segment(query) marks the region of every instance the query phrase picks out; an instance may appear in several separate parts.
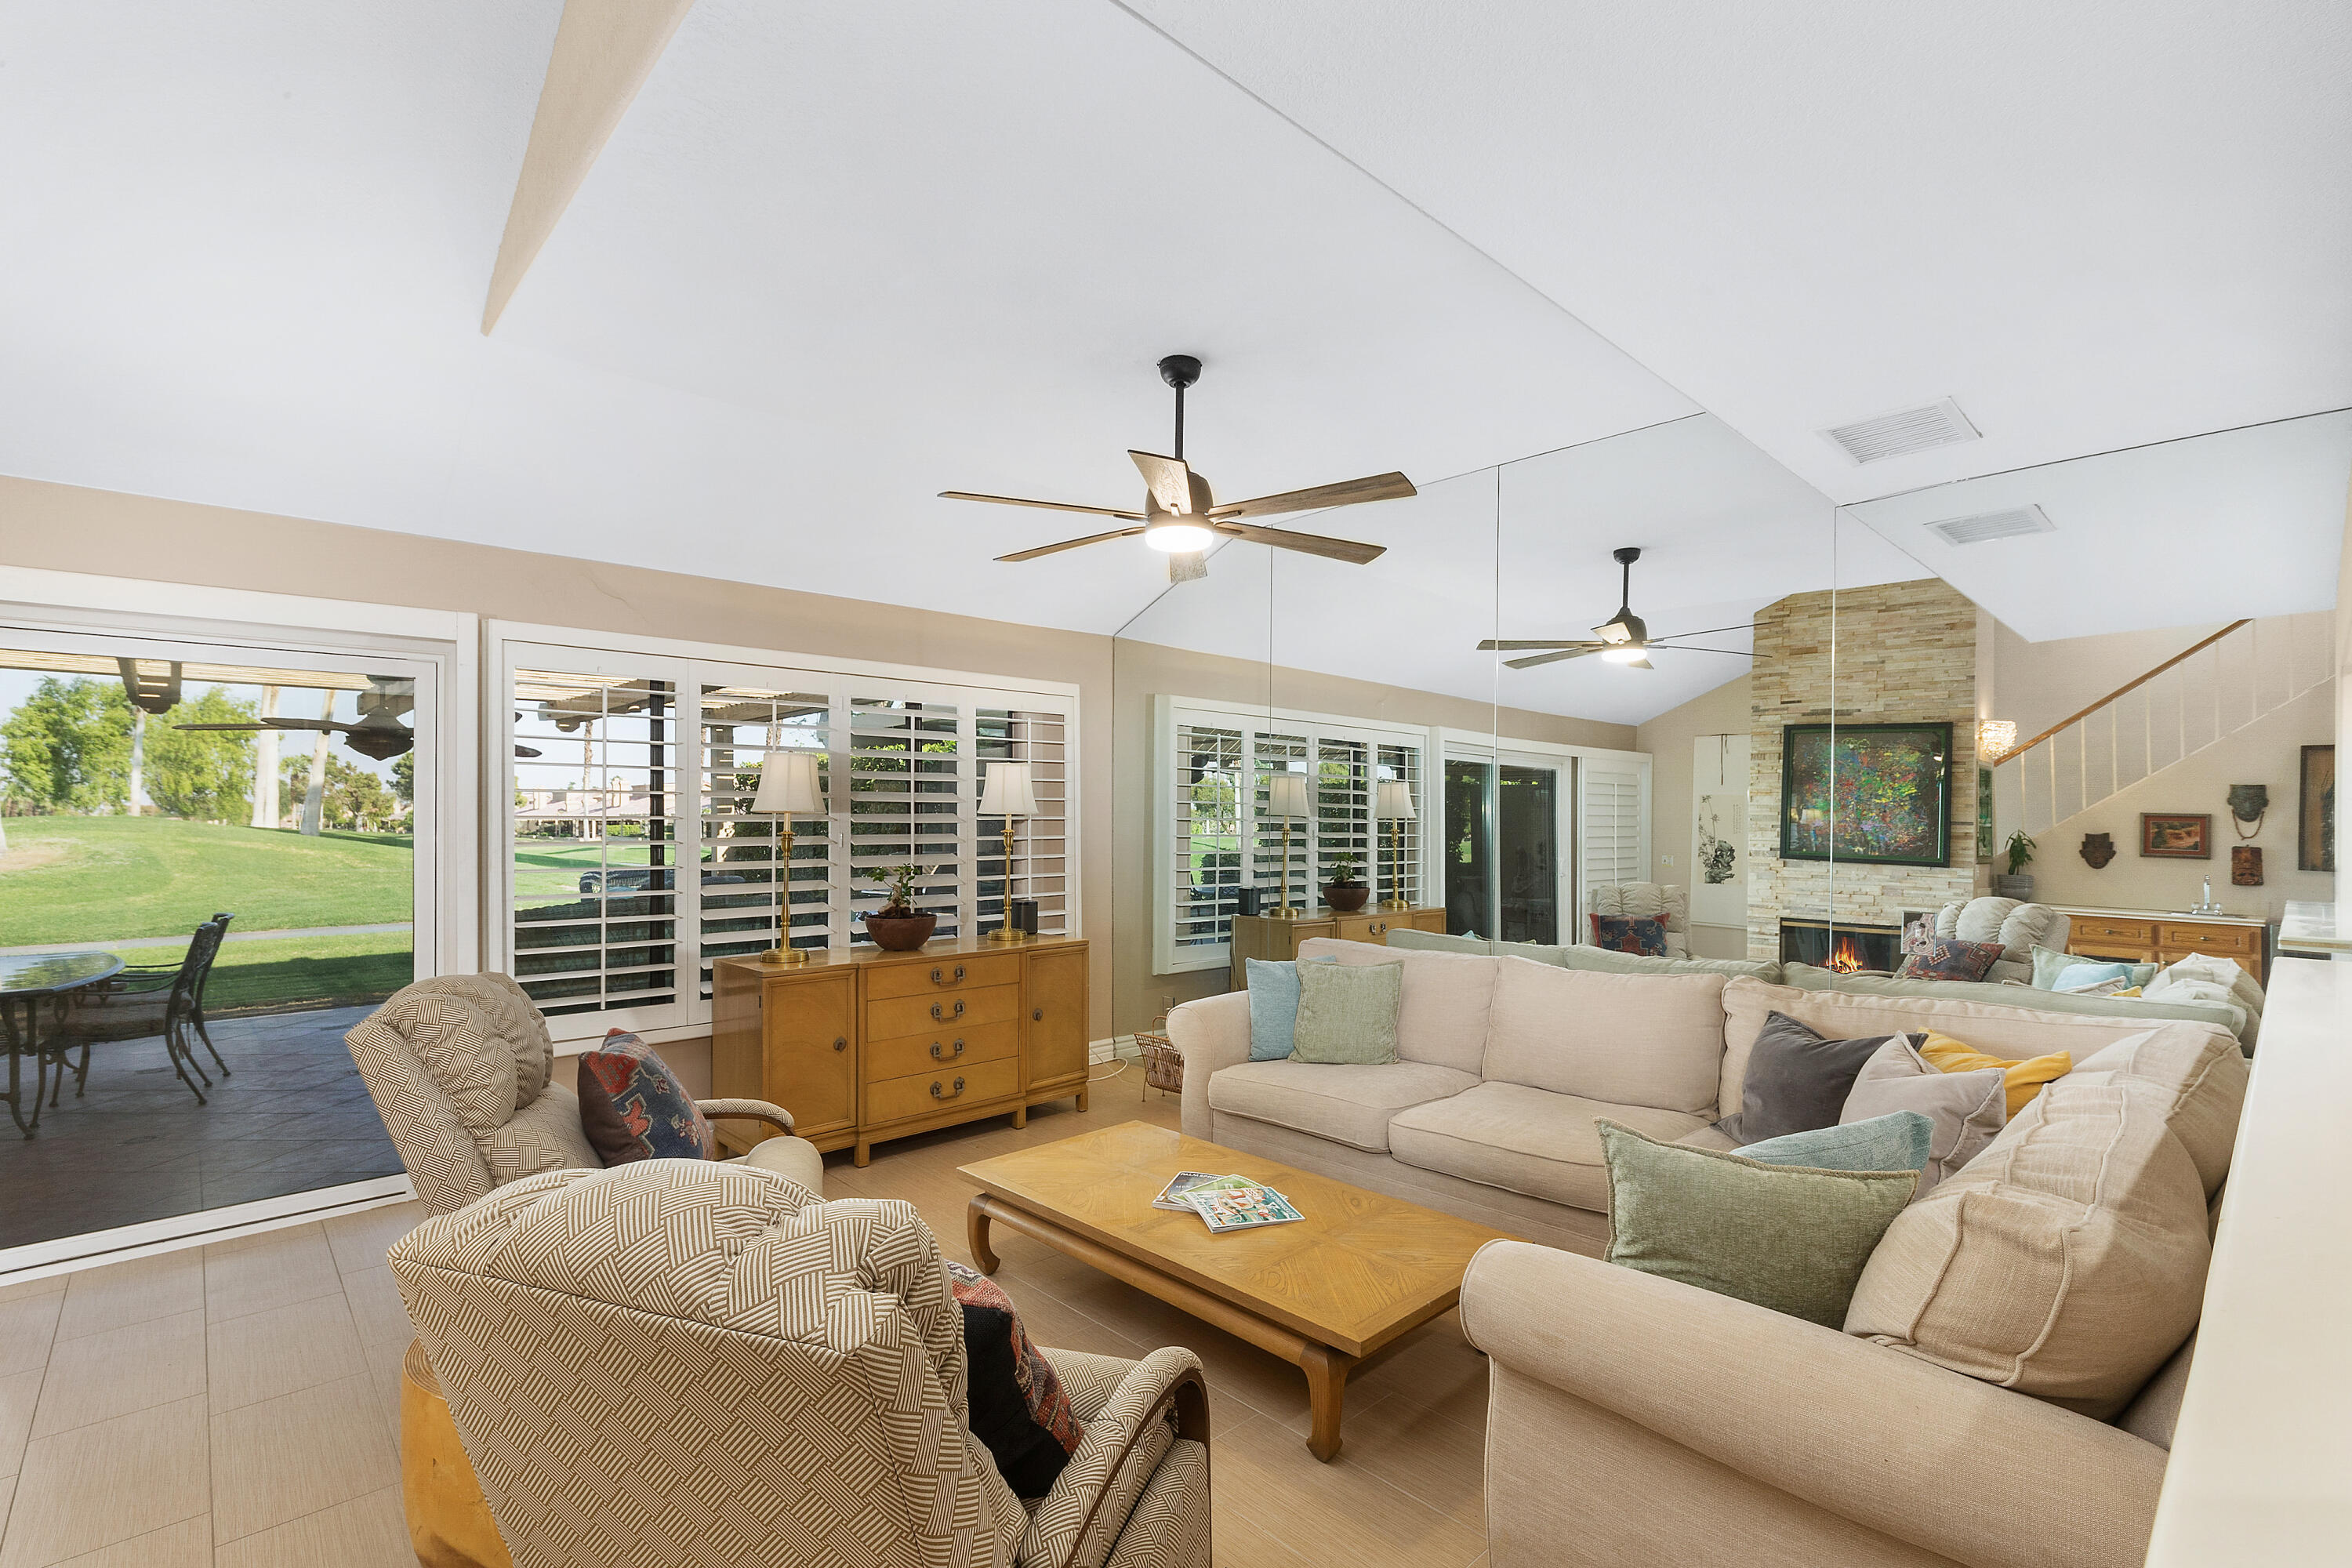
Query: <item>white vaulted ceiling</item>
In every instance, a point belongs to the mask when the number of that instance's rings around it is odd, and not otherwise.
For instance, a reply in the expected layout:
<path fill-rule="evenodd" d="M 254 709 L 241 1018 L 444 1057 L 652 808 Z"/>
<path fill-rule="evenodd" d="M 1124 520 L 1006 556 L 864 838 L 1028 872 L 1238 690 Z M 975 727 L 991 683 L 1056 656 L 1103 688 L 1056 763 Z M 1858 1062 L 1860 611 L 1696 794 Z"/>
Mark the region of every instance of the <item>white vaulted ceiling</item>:
<path fill-rule="evenodd" d="M 1464 636 L 1575 634 L 1615 605 L 1614 544 L 1643 544 L 1635 602 L 1657 626 L 1728 623 L 1790 590 L 1925 574 L 1924 500 L 1857 511 L 1890 542 L 1825 549 L 1828 507 L 2086 453 L 2352 404 L 2352 125 L 2345 12 L 2328 6 L 1669 5 L 1006 0 L 987 6 L 698 0 L 488 338 L 480 310 L 561 9 L 559 0 L 249 0 L 230 7 L 0 0 L 0 472 L 939 608 L 1230 650 L 1273 586 L 1276 658 L 1466 695 L 1496 683 Z M 1391 546 L 1367 572 L 1231 545 L 1203 584 L 1165 593 L 1160 559 L 1132 541 L 1008 567 L 992 556 L 1088 531 L 1087 520 L 940 501 L 949 487 L 1132 507 L 1141 489 L 1123 449 L 1166 446 L 1171 399 L 1150 367 L 1171 351 L 1208 362 L 1189 409 L 1186 452 L 1226 500 L 1401 467 L 1430 494 L 1295 522 Z M 2068 508 L 2148 556 L 2198 550 L 2222 514 L 2259 536 L 2197 615 L 2127 579 L 2103 590 L 2096 626 L 1982 552 L 1953 581 L 2013 624 L 2070 632 L 2214 618 L 2326 594 L 2341 514 L 2308 516 L 2336 449 L 2305 445 L 2299 482 L 2228 489 L 2242 448 L 2187 457 L 2206 506 L 2143 507 L 2076 475 Z M 1696 656 L 1642 682 L 1585 662 L 1502 675 L 1508 704 L 1631 721 L 1705 689 Z M 1855 469 L 1813 430 L 1949 394 L 1986 432 L 1983 441 Z M 1502 562 L 1475 470 L 1539 454 L 1507 471 Z"/>

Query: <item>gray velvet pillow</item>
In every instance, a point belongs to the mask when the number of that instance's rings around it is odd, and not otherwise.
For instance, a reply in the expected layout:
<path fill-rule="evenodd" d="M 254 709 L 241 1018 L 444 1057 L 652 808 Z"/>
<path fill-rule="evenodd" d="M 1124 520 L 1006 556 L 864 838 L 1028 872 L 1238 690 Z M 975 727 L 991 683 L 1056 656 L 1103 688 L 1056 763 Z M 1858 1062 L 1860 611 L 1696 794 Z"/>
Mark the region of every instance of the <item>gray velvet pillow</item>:
<path fill-rule="evenodd" d="M 1718 1129 L 1741 1145 L 1836 1125 L 1853 1086 L 1864 1065 L 1887 1042 L 1885 1036 L 1861 1039 L 1828 1040 L 1803 1024 L 1776 1011 L 1769 1014 L 1752 1047 L 1744 1081 L 1741 1110 L 1717 1122 Z"/>
<path fill-rule="evenodd" d="M 1309 963 L 1297 965 L 1299 999 L 1293 1036 L 1292 1060 L 1328 1064 L 1383 1065 L 1396 1062 L 1403 963 L 1398 962 L 1357 965 Z"/>

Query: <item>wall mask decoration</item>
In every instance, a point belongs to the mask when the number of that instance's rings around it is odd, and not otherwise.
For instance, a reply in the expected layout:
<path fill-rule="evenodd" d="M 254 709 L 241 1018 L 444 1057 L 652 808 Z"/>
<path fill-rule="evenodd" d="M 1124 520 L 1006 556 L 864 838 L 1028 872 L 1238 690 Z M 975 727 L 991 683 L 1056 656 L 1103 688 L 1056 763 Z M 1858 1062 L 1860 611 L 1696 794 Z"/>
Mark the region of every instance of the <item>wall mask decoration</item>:
<path fill-rule="evenodd" d="M 2334 822 L 2335 747 L 2331 744 L 2304 745 L 2301 753 L 2301 784 L 2298 815 L 2298 869 L 2332 872 L 2335 868 Z"/>
<path fill-rule="evenodd" d="M 2231 885 L 2242 887 L 2259 887 L 2263 885 L 2263 849 L 2252 846 L 2242 844 L 2232 846 L 2231 852 Z"/>
<path fill-rule="evenodd" d="M 2230 787 L 2227 798 L 2234 820 L 2233 827 L 2241 840 L 2251 840 L 2258 836 L 2269 804 L 2266 784 L 2236 784 Z"/>
<path fill-rule="evenodd" d="M 2143 858 L 2210 859 L 2210 814 L 2142 814 L 2141 818 L 2142 845 L 2140 852 Z"/>
<path fill-rule="evenodd" d="M 2110 833 L 2086 833 L 2079 850 L 2083 859 L 2094 869 L 2104 868 L 2114 858 L 2116 852 Z"/>

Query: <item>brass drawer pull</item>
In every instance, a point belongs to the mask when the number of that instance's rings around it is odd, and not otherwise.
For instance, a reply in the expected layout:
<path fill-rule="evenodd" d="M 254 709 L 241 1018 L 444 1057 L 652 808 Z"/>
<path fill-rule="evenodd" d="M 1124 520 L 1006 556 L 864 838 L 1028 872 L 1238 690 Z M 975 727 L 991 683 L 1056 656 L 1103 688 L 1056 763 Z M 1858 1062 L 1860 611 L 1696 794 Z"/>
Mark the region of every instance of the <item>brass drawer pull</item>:
<path fill-rule="evenodd" d="M 1386 933 L 1390 928 L 1387 922 L 1378 921 L 1371 924 L 1370 931 L 1371 934 L 1379 935 Z"/>
<path fill-rule="evenodd" d="M 929 1010 L 930 1016 L 936 1021 L 943 1022 L 952 1018 L 960 1018 L 966 1011 L 964 999 L 957 998 L 954 1002 L 951 1013 L 943 1013 L 941 1004 L 938 1003 L 932 1004 Z"/>
<path fill-rule="evenodd" d="M 931 1096 L 936 1100 L 951 1100 L 960 1096 L 965 1088 L 965 1079 L 959 1077 L 954 1079 L 954 1086 L 952 1091 L 943 1092 L 940 1080 L 934 1080 L 929 1087 Z"/>
<path fill-rule="evenodd" d="M 951 977 L 947 976 L 941 967 L 934 966 L 929 973 L 929 977 L 935 984 L 943 984 L 960 983 L 966 977 L 966 969 L 964 965 L 959 964 L 954 967 Z"/>
<path fill-rule="evenodd" d="M 932 1042 L 929 1047 L 929 1054 L 935 1059 L 953 1059 L 960 1057 L 965 1049 L 965 1041 L 961 1038 L 957 1038 L 952 1043 L 952 1048 L 943 1055 L 942 1047 L 940 1042 Z"/>
<path fill-rule="evenodd" d="M 845 1037 L 838 1037 L 833 1044 L 833 1048 L 837 1052 L 845 1051 L 848 1043 Z"/>

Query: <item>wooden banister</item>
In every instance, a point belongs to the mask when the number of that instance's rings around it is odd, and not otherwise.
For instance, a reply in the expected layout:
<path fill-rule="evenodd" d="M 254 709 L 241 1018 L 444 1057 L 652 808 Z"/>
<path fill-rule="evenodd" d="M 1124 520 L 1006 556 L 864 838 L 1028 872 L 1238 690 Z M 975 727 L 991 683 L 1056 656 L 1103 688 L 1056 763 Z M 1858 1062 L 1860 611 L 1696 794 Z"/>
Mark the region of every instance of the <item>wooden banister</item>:
<path fill-rule="evenodd" d="M 2233 622 L 2152 668 L 1996 759 L 1992 765 L 1997 766 L 2016 759 L 2062 731 L 2251 623 L 2251 618 L 2242 618 Z"/>

